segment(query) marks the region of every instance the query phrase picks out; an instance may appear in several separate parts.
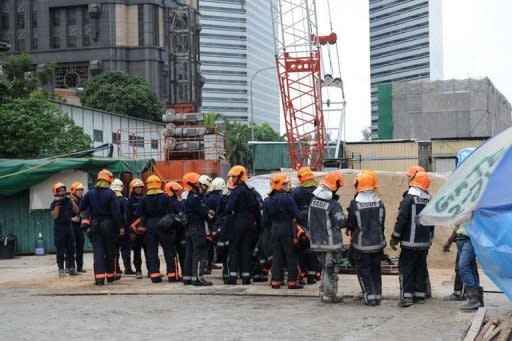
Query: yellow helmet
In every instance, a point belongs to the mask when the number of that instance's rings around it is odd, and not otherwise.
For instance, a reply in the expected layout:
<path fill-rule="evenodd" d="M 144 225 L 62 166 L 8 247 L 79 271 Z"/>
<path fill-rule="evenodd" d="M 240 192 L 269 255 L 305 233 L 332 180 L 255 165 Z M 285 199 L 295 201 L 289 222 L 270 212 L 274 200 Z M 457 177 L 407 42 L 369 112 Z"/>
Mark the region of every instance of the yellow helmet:
<path fill-rule="evenodd" d="M 159 189 L 161 189 L 162 185 L 162 181 L 159 177 L 155 175 L 150 175 L 146 180 L 146 186 L 148 190 Z"/>

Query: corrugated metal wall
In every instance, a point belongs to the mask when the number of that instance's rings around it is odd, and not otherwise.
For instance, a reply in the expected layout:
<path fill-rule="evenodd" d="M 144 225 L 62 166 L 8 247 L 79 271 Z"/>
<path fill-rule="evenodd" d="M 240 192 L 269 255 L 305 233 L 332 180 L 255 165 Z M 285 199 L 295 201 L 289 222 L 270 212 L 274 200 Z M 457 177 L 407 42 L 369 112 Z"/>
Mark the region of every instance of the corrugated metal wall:
<path fill-rule="evenodd" d="M 48 210 L 39 210 L 29 211 L 29 191 L 27 190 L 9 197 L 0 197 L 0 234 L 14 234 L 17 238 L 17 254 L 29 254 L 34 253 L 35 241 L 40 231 L 46 241 L 47 252 L 55 252 L 53 233 L 53 221 Z M 86 249 L 90 251 L 91 247 L 86 237 Z"/>
<path fill-rule="evenodd" d="M 254 161 L 254 168 L 257 173 L 274 170 L 278 170 L 282 168 L 290 168 L 289 155 L 287 142 L 281 143 L 264 143 L 252 144 Z"/>

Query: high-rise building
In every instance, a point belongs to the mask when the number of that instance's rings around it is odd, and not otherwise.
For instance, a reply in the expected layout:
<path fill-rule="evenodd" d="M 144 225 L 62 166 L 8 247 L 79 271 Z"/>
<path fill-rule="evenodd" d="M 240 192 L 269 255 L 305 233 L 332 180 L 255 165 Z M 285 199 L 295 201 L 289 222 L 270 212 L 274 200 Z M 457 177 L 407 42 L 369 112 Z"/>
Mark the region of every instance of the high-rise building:
<path fill-rule="evenodd" d="M 201 70 L 206 82 L 203 88 L 202 112 L 219 112 L 231 121 L 251 122 L 251 101 L 253 112 L 254 123 L 268 122 L 274 129 L 279 130 L 280 115 L 279 102 L 279 92 L 276 71 L 272 69 L 275 65 L 272 25 L 269 2 L 265 0 L 201 0 L 199 6 L 202 27 L 200 44 L 201 50 Z"/>
<path fill-rule="evenodd" d="M 385 122 L 379 122 L 378 94 L 378 85 L 392 82 L 407 81 L 422 79 L 442 79 L 443 72 L 442 41 L 442 7 L 441 0 L 369 0 L 370 22 L 370 62 L 371 84 L 371 126 L 372 138 L 378 138 L 379 124 L 385 124 Z"/>
<path fill-rule="evenodd" d="M 174 9 L 183 7 L 184 4 L 197 8 L 197 0 L 127 0 L 111 1 L 99 0 L 95 1 L 85 0 L 0 0 L 0 42 L 7 42 L 10 46 L 9 53 L 16 54 L 26 52 L 31 54 L 36 64 L 56 63 L 54 87 L 75 89 L 82 86 L 89 77 L 107 71 L 122 71 L 145 78 L 162 101 L 169 98 L 169 29 Z"/>

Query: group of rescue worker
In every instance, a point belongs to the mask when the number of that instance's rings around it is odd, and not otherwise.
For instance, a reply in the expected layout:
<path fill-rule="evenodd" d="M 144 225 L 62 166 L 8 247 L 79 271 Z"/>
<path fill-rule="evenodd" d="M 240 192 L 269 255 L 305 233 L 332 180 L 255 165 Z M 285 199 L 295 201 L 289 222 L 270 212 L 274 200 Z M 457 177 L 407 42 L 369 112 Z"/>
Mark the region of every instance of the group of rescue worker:
<path fill-rule="evenodd" d="M 84 232 L 93 244 L 95 285 L 103 285 L 121 279 L 119 257 L 123 260 L 124 274 L 143 279 L 141 251 L 145 254 L 147 275 L 153 283 L 160 283 L 163 277 L 158 252 L 162 247 L 166 265 L 165 272 L 168 282 L 181 282 L 185 285 L 204 286 L 213 285 L 204 276 L 210 273 L 216 262 L 221 264 L 224 285 L 249 284 L 253 282 L 269 282 L 272 288 L 302 289 L 306 285 L 320 281 L 319 292 L 322 302 L 338 302 L 338 275 L 343 257 L 347 257 L 356 270 L 362 293 L 359 298 L 362 303 L 372 306 L 381 304 L 382 293 L 381 262 L 385 256 L 383 251 L 387 244 L 384 231 L 386 208 L 379 197 L 376 171 L 362 170 L 356 176 L 354 182 L 356 193 L 345 213 L 339 202 L 338 192 L 346 183 L 339 172 L 328 172 L 319 183 L 309 167 L 301 167 L 296 174 L 300 185 L 293 189 L 289 178 L 283 173 L 271 174 L 269 195 L 263 200 L 260 194 L 248 184 L 247 169 L 242 166 L 233 166 L 228 173 L 227 184 L 220 176 L 214 179 L 192 172 L 184 175 L 181 182 L 164 182 L 159 176 L 151 175 L 144 182 L 134 178 L 129 184 L 129 199 L 123 196 L 123 181 L 114 178 L 111 172 L 103 170 L 98 173 L 96 186 L 85 194 L 81 183 L 73 183 L 70 194 L 63 183 L 54 184 L 55 201 L 51 205 L 51 214 L 55 221 L 55 237 L 59 275 L 75 275 L 83 271 L 83 254 Z M 409 188 L 403 195 L 393 232 L 390 238 L 390 245 L 394 250 L 400 243 L 401 251 L 399 260 L 400 286 L 400 307 L 424 302 L 428 295 L 429 282 L 427 264 L 427 255 L 433 239 L 434 227 L 421 225 L 416 217 L 430 201 L 428 190 L 431 180 L 423 168 L 416 166 L 408 169 Z M 344 247 L 342 229 L 350 243 L 348 250 Z"/>

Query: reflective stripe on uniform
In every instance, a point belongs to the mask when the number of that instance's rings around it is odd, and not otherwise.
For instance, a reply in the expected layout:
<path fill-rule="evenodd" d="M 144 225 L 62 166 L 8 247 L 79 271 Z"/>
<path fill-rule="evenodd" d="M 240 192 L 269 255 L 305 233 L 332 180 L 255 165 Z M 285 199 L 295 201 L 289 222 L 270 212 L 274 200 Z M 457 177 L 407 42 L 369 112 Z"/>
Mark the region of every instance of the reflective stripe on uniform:
<path fill-rule="evenodd" d="M 414 293 L 414 297 L 423 298 L 427 297 L 426 296 L 426 293 L 422 292 L 416 292 L 416 290 Z"/>

